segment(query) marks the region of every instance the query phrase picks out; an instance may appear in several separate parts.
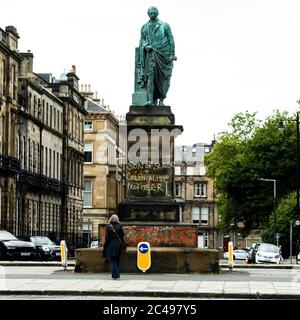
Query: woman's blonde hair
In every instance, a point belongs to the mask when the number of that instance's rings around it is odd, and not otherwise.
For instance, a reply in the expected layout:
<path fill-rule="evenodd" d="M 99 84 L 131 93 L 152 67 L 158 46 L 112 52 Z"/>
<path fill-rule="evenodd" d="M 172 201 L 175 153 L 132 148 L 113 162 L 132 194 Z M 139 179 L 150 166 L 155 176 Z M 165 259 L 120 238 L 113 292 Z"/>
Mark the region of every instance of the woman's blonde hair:
<path fill-rule="evenodd" d="M 110 224 L 119 223 L 119 217 L 115 214 L 114 214 L 110 217 L 109 222 Z"/>

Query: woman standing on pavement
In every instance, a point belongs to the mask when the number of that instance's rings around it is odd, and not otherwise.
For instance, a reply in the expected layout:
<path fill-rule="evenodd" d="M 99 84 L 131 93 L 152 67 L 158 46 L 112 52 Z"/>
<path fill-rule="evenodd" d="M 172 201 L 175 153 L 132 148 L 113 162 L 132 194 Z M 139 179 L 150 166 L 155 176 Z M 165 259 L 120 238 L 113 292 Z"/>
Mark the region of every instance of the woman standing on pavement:
<path fill-rule="evenodd" d="M 122 249 L 124 246 L 124 234 L 122 226 L 119 221 L 119 219 L 117 215 L 114 214 L 110 217 L 109 222 L 106 226 L 105 243 L 104 241 L 103 257 L 111 259 L 112 267 L 112 278 L 115 280 L 120 278 L 119 264 L 122 251 Z"/>

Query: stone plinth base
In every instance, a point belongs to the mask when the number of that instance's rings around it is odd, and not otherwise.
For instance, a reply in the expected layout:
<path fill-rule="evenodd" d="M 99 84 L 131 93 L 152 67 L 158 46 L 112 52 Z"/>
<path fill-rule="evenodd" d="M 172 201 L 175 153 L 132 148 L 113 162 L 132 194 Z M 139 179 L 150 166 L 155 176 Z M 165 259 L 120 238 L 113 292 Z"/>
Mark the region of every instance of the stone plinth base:
<path fill-rule="evenodd" d="M 150 268 L 146 273 L 177 273 L 181 274 L 190 273 L 219 273 L 219 264 L 218 251 L 216 250 L 192 248 L 157 248 L 151 248 L 151 259 L 152 263 Z M 103 248 L 89 249 L 91 248 L 76 249 L 76 257 L 75 272 L 81 272 L 100 273 L 111 272 L 111 263 L 102 257 Z M 127 253 L 121 256 L 120 265 L 120 269 L 121 273 L 142 273 L 138 268 L 136 264 L 137 260 L 137 248 L 127 248 Z"/>
<path fill-rule="evenodd" d="M 118 208 L 118 214 L 122 222 L 123 221 L 146 221 L 175 222 L 179 222 L 180 206 L 177 202 L 154 202 L 148 201 L 150 202 L 145 201 L 141 202 L 124 202 L 119 203 Z"/>
<path fill-rule="evenodd" d="M 144 241 L 149 242 L 152 247 L 182 247 L 197 248 L 198 238 L 198 228 L 196 224 L 171 223 L 155 223 L 136 222 L 132 223 L 122 223 L 125 235 L 124 240 L 127 246 L 132 247 L 137 247 L 138 243 Z M 99 224 L 99 237 L 100 245 L 103 246 L 105 238 L 105 224 Z"/>

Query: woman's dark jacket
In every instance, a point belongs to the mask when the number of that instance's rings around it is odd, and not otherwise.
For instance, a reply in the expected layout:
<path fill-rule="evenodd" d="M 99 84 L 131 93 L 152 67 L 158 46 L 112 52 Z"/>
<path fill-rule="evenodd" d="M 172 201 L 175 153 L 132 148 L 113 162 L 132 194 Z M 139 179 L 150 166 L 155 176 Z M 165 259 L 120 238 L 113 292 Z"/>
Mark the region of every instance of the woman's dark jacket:
<path fill-rule="evenodd" d="M 122 248 L 122 244 L 121 241 L 123 242 L 124 238 L 124 234 L 123 230 L 122 225 L 118 223 L 119 224 L 115 224 L 111 225 L 111 224 L 106 225 L 106 232 L 104 245 L 103 254 L 104 257 L 117 257 L 121 255 Z M 114 228 L 115 232 L 113 230 L 111 226 Z"/>

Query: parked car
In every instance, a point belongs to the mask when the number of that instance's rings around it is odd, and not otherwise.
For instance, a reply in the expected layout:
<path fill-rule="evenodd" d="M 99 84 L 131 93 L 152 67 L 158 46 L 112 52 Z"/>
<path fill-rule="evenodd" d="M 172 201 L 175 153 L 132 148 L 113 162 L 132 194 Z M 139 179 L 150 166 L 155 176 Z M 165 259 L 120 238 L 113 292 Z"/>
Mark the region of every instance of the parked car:
<path fill-rule="evenodd" d="M 90 248 L 95 248 L 99 246 L 99 244 L 98 240 L 94 240 L 96 241 L 92 241 L 90 245 Z"/>
<path fill-rule="evenodd" d="M 297 264 L 300 264 L 300 250 L 297 256 L 297 261 L 296 259 Z"/>
<path fill-rule="evenodd" d="M 23 241 L 17 238 L 13 235 L 7 231 L 5 230 L 0 229 L 0 258 L 1 260 L 6 259 L 24 259 L 24 258 L 28 259 L 32 259 L 36 256 L 35 255 L 36 250 L 35 245 L 29 242 Z"/>
<path fill-rule="evenodd" d="M 22 240 L 28 241 L 36 246 L 36 258 L 43 261 L 44 260 L 48 261 L 51 260 L 59 260 L 61 257 L 61 250 L 59 245 L 57 245 L 47 237 L 45 236 L 32 236 L 28 237 L 22 237 Z"/>
<path fill-rule="evenodd" d="M 233 251 L 233 259 L 236 260 L 246 260 L 248 255 L 248 252 L 246 250 L 242 249 L 236 249 L 234 250 Z M 225 252 L 224 254 L 224 258 L 227 259 L 228 259 L 228 252 Z"/>
<path fill-rule="evenodd" d="M 248 252 L 248 259 L 247 257 L 248 263 L 255 263 L 255 258 L 257 250 L 260 244 L 261 243 L 253 243 L 250 248 Z"/>
<path fill-rule="evenodd" d="M 256 253 L 255 260 L 256 263 L 261 263 L 266 262 L 279 264 L 281 259 L 280 260 L 280 255 L 279 248 L 275 245 L 266 243 L 262 243 L 258 248 Z"/>

